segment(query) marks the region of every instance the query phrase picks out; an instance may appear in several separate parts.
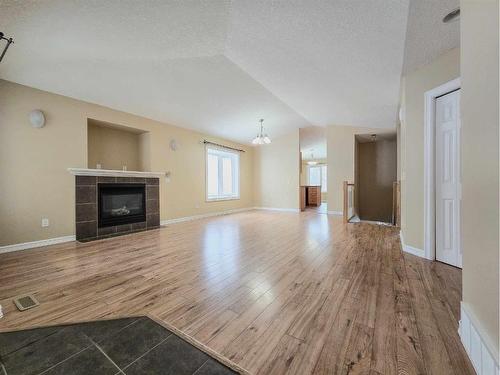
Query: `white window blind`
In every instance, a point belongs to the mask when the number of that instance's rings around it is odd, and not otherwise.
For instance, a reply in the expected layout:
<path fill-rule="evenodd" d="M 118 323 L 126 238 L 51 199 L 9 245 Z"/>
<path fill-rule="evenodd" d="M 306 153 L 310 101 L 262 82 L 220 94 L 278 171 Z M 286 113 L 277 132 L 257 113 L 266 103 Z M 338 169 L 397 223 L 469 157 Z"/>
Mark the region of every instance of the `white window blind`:
<path fill-rule="evenodd" d="M 206 199 L 209 201 L 215 200 L 238 199 L 239 197 L 239 153 L 230 151 L 224 149 L 208 146 L 206 146 Z"/>
<path fill-rule="evenodd" d="M 325 165 L 318 165 L 314 166 L 309 166 L 309 174 L 308 172 L 309 180 L 309 185 L 321 186 L 321 191 L 323 192 L 327 192 L 327 166 Z"/>
<path fill-rule="evenodd" d="M 321 192 L 327 192 L 327 167 L 326 165 L 322 165 L 321 168 Z"/>

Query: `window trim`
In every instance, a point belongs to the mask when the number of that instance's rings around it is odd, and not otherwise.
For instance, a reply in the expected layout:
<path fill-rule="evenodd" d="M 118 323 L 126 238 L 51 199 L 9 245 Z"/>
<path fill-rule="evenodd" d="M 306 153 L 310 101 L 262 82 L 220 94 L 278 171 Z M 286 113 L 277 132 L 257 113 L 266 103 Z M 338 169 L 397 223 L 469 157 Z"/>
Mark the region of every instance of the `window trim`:
<path fill-rule="evenodd" d="M 239 153 L 235 151 L 229 150 L 216 146 L 206 145 L 205 150 L 205 202 L 209 203 L 210 202 L 229 201 L 236 200 L 240 199 L 240 186 L 241 181 L 240 164 L 240 157 Z M 233 182 L 237 182 L 237 190 L 236 195 L 224 196 L 219 196 L 212 198 L 209 197 L 208 190 L 208 155 L 210 149 L 225 152 L 230 154 L 234 154 L 237 164 L 237 176 Z M 221 183 L 221 175 L 218 175 L 218 187 Z M 220 163 L 219 166 L 220 169 Z"/>

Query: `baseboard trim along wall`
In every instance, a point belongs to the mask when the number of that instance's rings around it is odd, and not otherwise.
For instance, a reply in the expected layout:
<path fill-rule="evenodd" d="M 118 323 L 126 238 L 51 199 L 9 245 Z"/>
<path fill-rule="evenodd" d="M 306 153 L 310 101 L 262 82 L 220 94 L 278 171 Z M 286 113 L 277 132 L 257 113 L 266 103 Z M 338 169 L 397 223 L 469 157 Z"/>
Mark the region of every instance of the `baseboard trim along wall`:
<path fill-rule="evenodd" d="M 500 369 L 498 359 L 494 356 L 492 351 L 478 328 L 478 325 L 474 323 L 474 319 L 462 302 L 461 305 L 461 319 L 459 323 L 459 333 L 463 345 L 478 375 L 496 375 L 500 373 Z"/>
<path fill-rule="evenodd" d="M 35 241 L 28 242 L 9 245 L 4 246 L 0 247 L 0 254 L 5 253 L 16 251 L 29 249 L 52 245 L 67 242 L 75 241 L 75 235 L 69 235 L 71 236 L 66 236 Z"/>
<path fill-rule="evenodd" d="M 425 258 L 425 253 L 423 249 L 416 248 L 405 244 L 402 231 L 400 231 L 400 238 L 402 249 L 404 252 L 420 257 Z"/>
<path fill-rule="evenodd" d="M 331 215 L 343 216 L 343 211 L 327 211 L 328 214 Z"/>
<path fill-rule="evenodd" d="M 162 220 L 160 223 L 161 226 L 167 225 L 175 223 L 183 222 L 201 219 L 211 217 L 225 215 L 242 212 L 247 211 L 255 209 L 251 207 L 249 208 L 234 209 L 232 210 L 220 211 L 211 213 L 196 215 L 184 217 L 165 220 Z"/>
<path fill-rule="evenodd" d="M 300 212 L 300 209 L 288 208 L 253 207 L 244 208 L 197 215 L 172 219 L 160 221 L 161 226 L 175 223 L 188 221 L 217 216 L 225 215 L 257 209 L 262 210 L 267 210 L 287 212 Z M 69 236 L 65 236 L 41 240 L 14 244 L 10 245 L 0 246 L 0 254 L 5 253 L 41 247 L 67 242 L 76 241 L 75 235 L 71 235 Z"/>
<path fill-rule="evenodd" d="M 285 212 L 292 212 L 299 213 L 300 211 L 300 209 L 296 208 L 283 208 L 265 207 L 253 207 L 253 209 L 260 210 L 278 211 Z"/>

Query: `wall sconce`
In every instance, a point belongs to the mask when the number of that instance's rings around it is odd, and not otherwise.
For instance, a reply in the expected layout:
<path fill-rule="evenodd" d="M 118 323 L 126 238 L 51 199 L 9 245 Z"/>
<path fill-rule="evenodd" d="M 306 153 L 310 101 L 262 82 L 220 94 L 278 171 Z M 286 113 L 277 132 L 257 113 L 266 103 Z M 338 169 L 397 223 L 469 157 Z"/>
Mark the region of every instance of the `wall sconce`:
<path fill-rule="evenodd" d="M 37 110 L 32 110 L 29 114 L 29 119 L 32 127 L 35 128 L 40 128 L 44 127 L 45 123 L 45 118 L 44 114 L 41 110 L 35 109 Z"/>

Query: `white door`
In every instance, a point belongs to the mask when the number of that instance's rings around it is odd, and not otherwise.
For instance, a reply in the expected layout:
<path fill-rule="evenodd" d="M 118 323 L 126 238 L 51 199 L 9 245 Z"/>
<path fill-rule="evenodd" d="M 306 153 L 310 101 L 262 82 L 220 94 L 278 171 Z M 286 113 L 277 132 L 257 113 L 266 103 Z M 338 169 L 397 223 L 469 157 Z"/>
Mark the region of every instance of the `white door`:
<path fill-rule="evenodd" d="M 436 99 L 436 170 L 436 260 L 458 267 L 462 268 L 462 256 L 460 236 L 461 185 L 460 159 L 460 89 Z"/>

